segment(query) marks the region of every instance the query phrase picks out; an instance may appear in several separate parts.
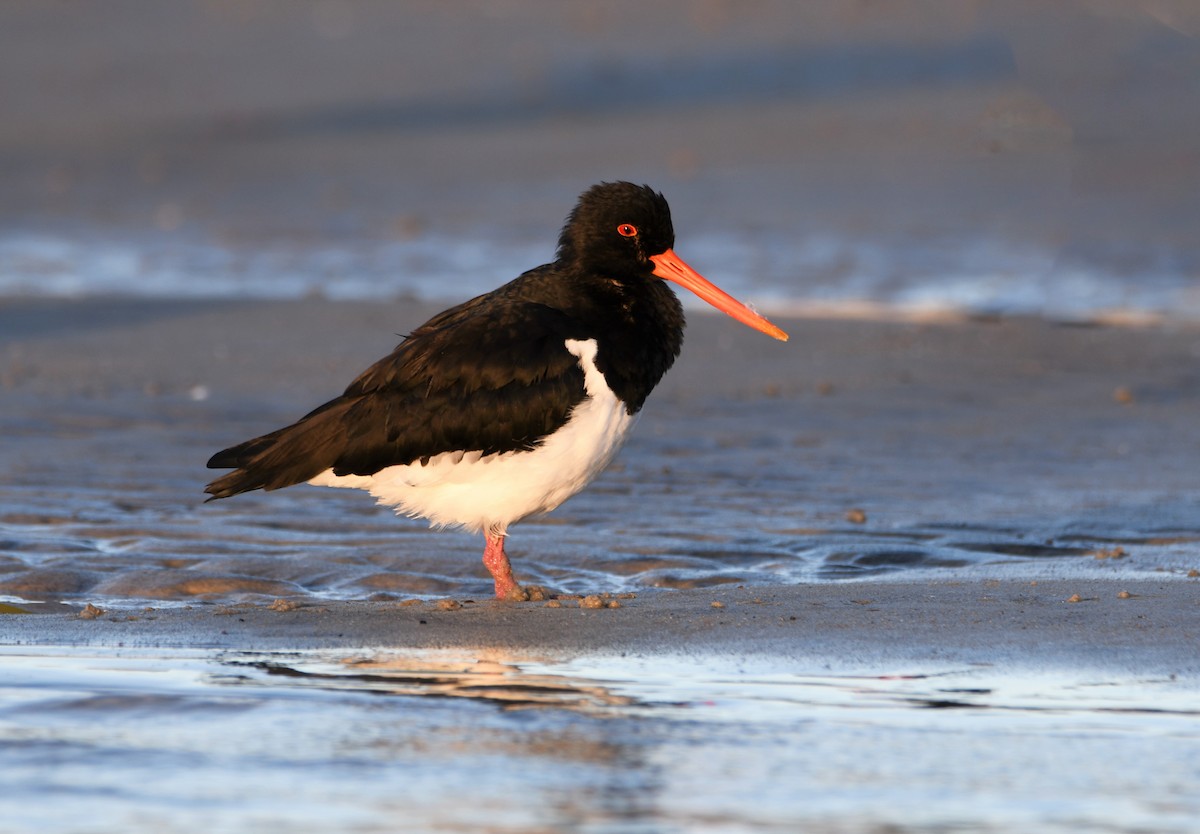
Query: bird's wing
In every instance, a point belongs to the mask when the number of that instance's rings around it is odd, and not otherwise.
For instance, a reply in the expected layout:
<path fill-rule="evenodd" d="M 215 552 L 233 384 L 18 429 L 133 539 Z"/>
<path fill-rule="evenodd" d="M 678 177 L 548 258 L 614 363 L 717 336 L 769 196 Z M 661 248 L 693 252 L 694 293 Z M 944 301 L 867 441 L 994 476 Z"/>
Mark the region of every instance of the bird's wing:
<path fill-rule="evenodd" d="M 467 303 L 431 319 L 386 356 L 355 379 L 341 396 L 315 409 L 295 424 L 220 452 L 209 461 L 209 468 L 237 468 L 209 485 L 207 492 L 218 498 L 258 488 L 274 489 L 309 480 L 329 468 L 337 475 L 368 475 L 392 465 L 408 464 L 448 451 L 479 451 L 485 454 L 531 449 L 566 422 L 573 407 L 585 397 L 584 376 L 576 357 L 566 350 L 565 340 L 580 337 L 578 324 L 558 309 L 515 298 L 487 304 Z"/>
<path fill-rule="evenodd" d="M 342 398 L 354 401 L 342 422 L 348 433 L 346 450 L 333 465 L 335 474 L 371 474 L 386 466 L 408 463 L 447 451 L 480 451 L 486 454 L 535 448 L 540 440 L 564 424 L 574 406 L 585 396 L 583 371 L 564 343 L 572 334 L 572 320 L 556 309 L 529 302 L 515 302 L 474 310 L 466 317 L 439 324 L 437 319 L 419 329 L 389 356 L 369 368 L 348 387 Z"/>

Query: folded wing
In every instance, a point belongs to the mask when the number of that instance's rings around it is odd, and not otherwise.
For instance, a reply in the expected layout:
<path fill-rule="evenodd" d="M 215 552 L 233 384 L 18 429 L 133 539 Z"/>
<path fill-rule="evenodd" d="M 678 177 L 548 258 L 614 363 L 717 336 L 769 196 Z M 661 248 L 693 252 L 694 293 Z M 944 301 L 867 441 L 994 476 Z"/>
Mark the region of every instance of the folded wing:
<path fill-rule="evenodd" d="M 444 312 L 413 332 L 394 351 L 361 374 L 341 396 L 322 405 L 292 425 L 219 452 L 210 459 L 207 467 L 234 469 L 208 485 L 209 501 L 256 489 L 273 490 L 307 481 L 330 468 L 336 475 L 371 475 L 388 466 L 409 464 L 451 451 L 478 451 L 484 454 L 533 449 L 567 421 L 573 407 L 585 397 L 583 372 L 564 344 L 568 338 L 582 338 L 576 323 L 558 309 L 523 300 L 479 305 L 479 299 Z"/>

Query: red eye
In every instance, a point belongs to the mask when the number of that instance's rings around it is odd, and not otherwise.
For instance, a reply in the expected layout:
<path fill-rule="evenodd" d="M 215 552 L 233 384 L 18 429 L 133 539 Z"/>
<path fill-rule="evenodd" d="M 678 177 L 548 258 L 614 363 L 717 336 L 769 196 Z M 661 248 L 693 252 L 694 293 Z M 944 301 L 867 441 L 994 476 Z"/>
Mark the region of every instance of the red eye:
<path fill-rule="evenodd" d="M 620 235 L 627 237 L 632 237 L 638 234 L 637 228 L 635 226 L 626 223 L 618 226 L 617 230 Z"/>

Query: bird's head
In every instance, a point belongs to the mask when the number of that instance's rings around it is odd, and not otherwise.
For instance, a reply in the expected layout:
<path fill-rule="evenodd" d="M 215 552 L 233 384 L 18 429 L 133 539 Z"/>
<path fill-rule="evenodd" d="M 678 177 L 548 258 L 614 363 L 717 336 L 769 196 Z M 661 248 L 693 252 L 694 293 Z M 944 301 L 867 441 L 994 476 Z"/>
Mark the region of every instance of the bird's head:
<path fill-rule="evenodd" d="M 605 275 L 618 280 L 668 280 L 685 287 L 713 306 L 745 324 L 777 339 L 787 341 L 787 334 L 764 317 L 725 293 L 699 274 L 674 253 L 674 232 L 669 205 L 663 196 L 649 187 L 626 182 L 597 184 L 583 193 L 559 235 L 558 260 L 593 273 Z"/>

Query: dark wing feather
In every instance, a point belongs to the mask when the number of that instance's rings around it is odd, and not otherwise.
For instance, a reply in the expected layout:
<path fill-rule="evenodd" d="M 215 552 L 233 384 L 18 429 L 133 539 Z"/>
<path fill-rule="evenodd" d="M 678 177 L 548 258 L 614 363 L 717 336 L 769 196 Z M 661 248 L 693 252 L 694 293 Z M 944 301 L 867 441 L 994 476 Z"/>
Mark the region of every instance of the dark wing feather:
<path fill-rule="evenodd" d="M 208 464 L 209 468 L 237 468 L 208 485 L 206 491 L 216 499 L 255 489 L 276 489 L 306 481 L 329 468 L 337 474 L 369 475 L 389 466 L 413 463 L 447 451 L 480 451 L 490 453 L 532 449 L 565 422 L 574 406 L 585 396 L 583 373 L 576 358 L 565 349 L 565 339 L 581 337 L 577 323 L 561 311 L 546 305 L 491 295 L 446 311 L 416 330 L 389 355 L 365 371 L 340 396 L 309 413 L 297 423 L 215 454 Z"/>

